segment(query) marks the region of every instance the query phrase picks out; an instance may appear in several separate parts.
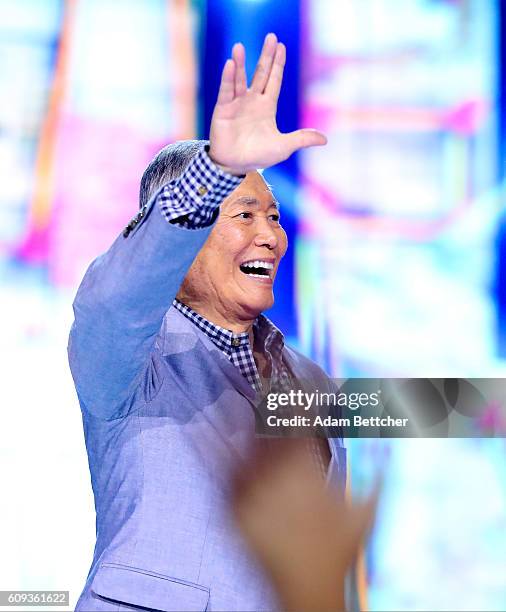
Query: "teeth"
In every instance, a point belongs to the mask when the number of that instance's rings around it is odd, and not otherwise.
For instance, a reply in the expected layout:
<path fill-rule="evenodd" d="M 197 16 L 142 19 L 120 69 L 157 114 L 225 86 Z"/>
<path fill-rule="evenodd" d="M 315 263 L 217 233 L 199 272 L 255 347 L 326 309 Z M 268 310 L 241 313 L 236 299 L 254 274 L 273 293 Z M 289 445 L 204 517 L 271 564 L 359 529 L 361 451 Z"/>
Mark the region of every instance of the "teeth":
<path fill-rule="evenodd" d="M 242 264 L 244 267 L 253 268 L 262 268 L 270 270 L 273 270 L 274 266 L 275 265 L 269 262 L 258 260 L 254 260 L 256 261 L 252 261 Z"/>

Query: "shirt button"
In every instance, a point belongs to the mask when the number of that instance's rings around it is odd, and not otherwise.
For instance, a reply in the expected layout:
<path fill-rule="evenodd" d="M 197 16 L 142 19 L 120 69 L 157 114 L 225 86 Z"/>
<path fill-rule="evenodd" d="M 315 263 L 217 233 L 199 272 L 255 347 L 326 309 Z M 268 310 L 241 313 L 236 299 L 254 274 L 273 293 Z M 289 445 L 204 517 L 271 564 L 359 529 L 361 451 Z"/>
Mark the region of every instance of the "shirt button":
<path fill-rule="evenodd" d="M 238 338 L 233 338 L 231 344 L 232 342 L 232 346 L 236 347 L 240 346 L 241 342 L 242 341 Z"/>
<path fill-rule="evenodd" d="M 207 187 L 203 185 L 202 185 L 198 187 L 198 191 L 199 195 L 204 196 L 208 191 Z"/>

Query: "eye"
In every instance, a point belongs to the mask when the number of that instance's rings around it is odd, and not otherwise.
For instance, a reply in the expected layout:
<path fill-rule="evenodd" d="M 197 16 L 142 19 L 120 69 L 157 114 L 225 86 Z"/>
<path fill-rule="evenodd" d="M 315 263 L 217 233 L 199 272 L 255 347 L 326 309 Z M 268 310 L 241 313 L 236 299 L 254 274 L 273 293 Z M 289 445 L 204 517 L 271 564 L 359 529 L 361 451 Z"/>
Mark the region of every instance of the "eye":
<path fill-rule="evenodd" d="M 246 212 L 242 212 L 235 216 L 241 219 L 251 219 L 253 218 L 253 214 L 251 212 L 245 211 Z"/>
<path fill-rule="evenodd" d="M 269 215 L 269 218 L 276 223 L 279 223 L 280 219 L 280 215 L 277 213 L 271 213 L 273 214 Z"/>

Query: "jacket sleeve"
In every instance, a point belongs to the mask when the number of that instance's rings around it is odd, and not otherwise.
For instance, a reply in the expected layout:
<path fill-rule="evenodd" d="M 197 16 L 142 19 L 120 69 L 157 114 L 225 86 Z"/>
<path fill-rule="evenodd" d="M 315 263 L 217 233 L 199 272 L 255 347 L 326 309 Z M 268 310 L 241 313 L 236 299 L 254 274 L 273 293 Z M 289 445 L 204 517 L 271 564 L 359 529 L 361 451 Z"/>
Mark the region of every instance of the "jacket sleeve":
<path fill-rule="evenodd" d="M 89 267 L 78 290 L 73 306 L 75 319 L 71 329 L 68 349 L 70 366 L 82 409 L 104 419 L 120 418 L 129 412 L 135 391 L 149 362 L 153 346 L 165 315 L 194 259 L 205 242 L 212 228 L 212 224 L 202 227 L 193 225 L 191 229 L 168 220 L 166 215 L 161 212 L 161 193 L 167 199 L 167 186 L 151 200 L 148 205 L 115 241 L 108 251 L 96 259 Z M 236 186 L 231 177 L 218 171 L 214 177 L 204 177 L 205 186 L 194 180 L 195 201 L 198 207 L 215 198 L 217 190 L 221 200 Z M 193 193 L 187 193 L 186 198 L 192 198 Z M 178 188 L 179 180 L 172 187 Z"/>

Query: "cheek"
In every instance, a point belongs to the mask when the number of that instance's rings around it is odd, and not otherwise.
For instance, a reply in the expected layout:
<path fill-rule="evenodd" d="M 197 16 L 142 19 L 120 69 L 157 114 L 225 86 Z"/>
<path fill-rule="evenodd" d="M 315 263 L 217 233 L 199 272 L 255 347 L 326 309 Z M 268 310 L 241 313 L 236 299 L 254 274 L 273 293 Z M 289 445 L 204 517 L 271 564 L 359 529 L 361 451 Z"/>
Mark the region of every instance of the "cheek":
<path fill-rule="evenodd" d="M 217 228 L 216 237 L 216 248 L 215 252 L 219 254 L 222 262 L 232 263 L 241 253 L 251 245 L 252 240 L 251 231 L 247 227 L 233 224 L 228 224 L 224 223 L 221 227 Z"/>
<path fill-rule="evenodd" d="M 245 244 L 244 231 L 223 222 L 214 228 L 192 265 L 187 276 L 187 280 L 195 290 L 203 294 L 207 291 L 210 286 L 219 287 L 223 290 L 227 287 L 226 281 L 234 271 L 242 249 Z"/>

